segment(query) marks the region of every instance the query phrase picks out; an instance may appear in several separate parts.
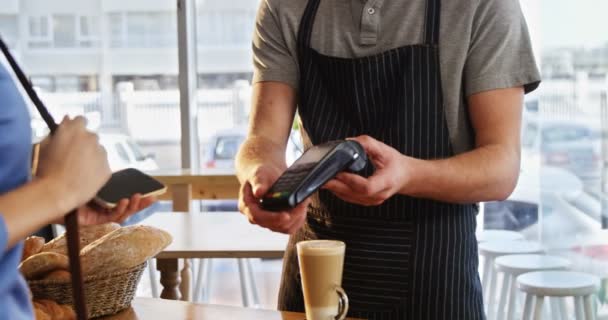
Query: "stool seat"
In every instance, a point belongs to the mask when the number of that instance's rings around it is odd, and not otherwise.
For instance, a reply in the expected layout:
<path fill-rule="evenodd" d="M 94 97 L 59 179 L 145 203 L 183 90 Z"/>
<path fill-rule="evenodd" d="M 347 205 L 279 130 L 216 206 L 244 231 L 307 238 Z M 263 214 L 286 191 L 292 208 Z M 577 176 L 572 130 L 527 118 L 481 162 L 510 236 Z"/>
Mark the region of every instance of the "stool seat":
<path fill-rule="evenodd" d="M 519 275 L 523 273 L 534 271 L 559 270 L 568 269 L 571 265 L 570 261 L 561 257 L 536 254 L 516 254 L 514 255 L 507 255 L 496 258 L 495 263 L 496 269 L 500 272 L 507 273 L 513 275 Z"/>
<path fill-rule="evenodd" d="M 522 274 L 517 278 L 517 282 L 520 289 L 524 292 L 538 296 L 553 296 L 557 297 L 574 296 L 584 296 L 593 294 L 599 290 L 600 282 L 599 277 L 592 275 L 583 273 L 568 271 L 538 271 Z"/>
<path fill-rule="evenodd" d="M 524 240 L 524 236 L 518 232 L 506 230 L 484 230 L 476 234 L 478 243 L 484 242 L 493 241 L 507 241 Z"/>
<path fill-rule="evenodd" d="M 535 241 L 519 240 L 515 241 L 491 241 L 479 243 L 478 247 L 480 255 L 491 257 L 496 257 L 505 255 L 510 254 L 540 253 L 545 252 L 541 244 Z"/>

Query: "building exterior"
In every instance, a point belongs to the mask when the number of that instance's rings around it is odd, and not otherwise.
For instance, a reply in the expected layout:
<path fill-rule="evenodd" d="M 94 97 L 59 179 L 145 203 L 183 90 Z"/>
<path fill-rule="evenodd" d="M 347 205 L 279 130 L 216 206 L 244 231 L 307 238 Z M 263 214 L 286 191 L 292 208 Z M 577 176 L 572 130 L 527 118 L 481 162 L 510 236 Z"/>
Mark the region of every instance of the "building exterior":
<path fill-rule="evenodd" d="M 177 40 L 176 1 L 166 0 L 52 0 L 4 0 L 0 10 L 0 33 L 7 41 L 34 82 L 40 89 L 51 92 L 98 91 L 109 93 L 114 91 L 117 83 L 124 80 L 134 81 L 136 90 L 176 89 L 177 85 Z M 197 7 L 198 70 L 200 86 L 220 87 L 237 79 L 248 78 L 252 71 L 250 43 L 258 1 L 248 0 L 212 1 L 198 0 Z"/>

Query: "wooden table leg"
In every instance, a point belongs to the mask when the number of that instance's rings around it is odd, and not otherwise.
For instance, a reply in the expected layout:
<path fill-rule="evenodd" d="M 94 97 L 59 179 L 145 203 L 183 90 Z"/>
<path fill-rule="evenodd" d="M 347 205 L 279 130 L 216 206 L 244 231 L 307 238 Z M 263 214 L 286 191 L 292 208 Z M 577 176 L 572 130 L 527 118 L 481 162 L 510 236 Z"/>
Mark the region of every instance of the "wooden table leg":
<path fill-rule="evenodd" d="M 180 298 L 180 293 L 178 289 L 180 282 L 180 278 L 178 264 L 178 259 L 157 259 L 157 269 L 161 272 L 160 283 L 164 286 L 160 296 L 162 299 L 179 300 Z"/>
<path fill-rule="evenodd" d="M 172 191 L 173 211 L 182 212 L 191 212 L 192 194 L 192 185 L 188 184 L 176 184 L 172 186 Z M 183 259 L 183 268 L 181 272 L 181 283 L 179 287 L 181 294 L 181 300 L 188 301 L 190 300 L 191 274 L 190 263 L 188 259 Z"/>
<path fill-rule="evenodd" d="M 176 184 L 171 186 L 172 190 L 172 197 L 173 205 L 172 203 L 173 211 L 182 212 L 191 212 L 192 192 L 192 185 L 188 184 Z"/>
<path fill-rule="evenodd" d="M 181 282 L 179 286 L 179 289 L 181 293 L 181 300 L 186 301 L 190 301 L 191 293 L 190 294 L 191 282 L 191 276 L 190 259 L 181 259 L 182 262 L 183 260 L 183 267 L 181 271 Z"/>

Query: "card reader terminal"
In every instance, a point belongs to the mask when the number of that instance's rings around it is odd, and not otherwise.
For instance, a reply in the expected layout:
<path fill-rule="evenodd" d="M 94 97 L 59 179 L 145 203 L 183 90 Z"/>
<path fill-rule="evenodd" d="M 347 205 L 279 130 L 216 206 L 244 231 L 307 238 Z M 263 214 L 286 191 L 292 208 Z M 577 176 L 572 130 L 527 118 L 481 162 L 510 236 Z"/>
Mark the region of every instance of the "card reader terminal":
<path fill-rule="evenodd" d="M 351 140 L 338 140 L 311 147 L 285 171 L 260 200 L 261 207 L 266 210 L 273 211 L 288 210 L 298 205 L 341 171 L 360 172 L 366 167 L 368 160 L 363 148 L 358 142 Z"/>

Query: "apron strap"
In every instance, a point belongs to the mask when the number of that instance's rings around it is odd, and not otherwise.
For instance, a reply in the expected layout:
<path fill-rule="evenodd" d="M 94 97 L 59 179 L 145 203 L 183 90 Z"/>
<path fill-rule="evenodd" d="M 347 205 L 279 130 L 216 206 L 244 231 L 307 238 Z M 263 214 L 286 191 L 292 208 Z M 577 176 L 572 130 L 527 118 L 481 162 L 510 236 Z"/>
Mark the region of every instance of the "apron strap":
<path fill-rule="evenodd" d="M 302 50 L 310 47 L 311 37 L 316 13 L 320 3 L 320 0 L 309 0 L 307 4 L 306 8 L 300 22 L 297 39 L 298 48 L 302 53 Z"/>
<path fill-rule="evenodd" d="M 441 9 L 441 0 L 427 0 L 426 15 L 425 29 L 424 36 L 425 40 L 425 44 L 437 46 L 439 43 L 440 23 Z"/>

